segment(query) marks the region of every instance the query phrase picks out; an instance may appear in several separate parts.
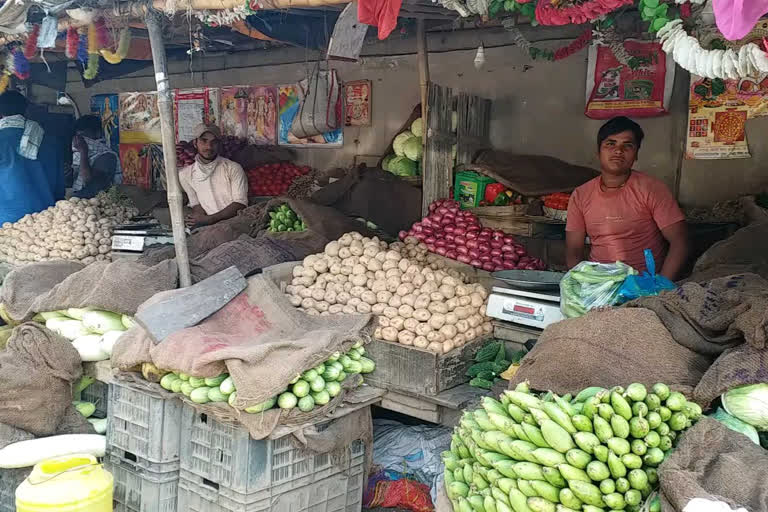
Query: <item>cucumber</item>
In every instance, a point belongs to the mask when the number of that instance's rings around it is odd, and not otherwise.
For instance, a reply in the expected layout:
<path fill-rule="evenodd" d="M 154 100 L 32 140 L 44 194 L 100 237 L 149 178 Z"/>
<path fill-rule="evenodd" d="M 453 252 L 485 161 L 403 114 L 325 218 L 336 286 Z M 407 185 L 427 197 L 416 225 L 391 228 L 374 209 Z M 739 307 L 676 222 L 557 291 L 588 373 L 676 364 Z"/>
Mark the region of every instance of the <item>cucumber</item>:
<path fill-rule="evenodd" d="M 207 387 L 205 383 L 205 378 L 191 377 L 190 376 L 188 381 L 193 388 Z"/>
<path fill-rule="evenodd" d="M 577 446 L 586 453 L 591 454 L 594 452 L 595 447 L 600 446 L 601 442 L 596 435 L 588 432 L 578 432 L 572 436 Z"/>
<path fill-rule="evenodd" d="M 548 500 L 542 497 L 529 497 L 527 500 L 527 504 L 530 509 L 534 512 L 556 512 L 556 508 L 555 504 Z"/>
<path fill-rule="evenodd" d="M 576 481 L 591 482 L 591 480 L 587 473 L 583 470 L 572 466 L 568 464 L 562 464 L 557 467 L 564 479 L 568 481 L 570 486 L 571 482 Z"/>
<path fill-rule="evenodd" d="M 213 378 L 205 378 L 204 381 L 205 385 L 209 387 L 216 387 L 220 386 L 221 383 L 229 377 L 229 375 L 225 373 Z"/>
<path fill-rule="evenodd" d="M 545 480 L 539 464 L 528 462 L 519 462 L 514 464 L 513 468 L 515 473 L 521 478 L 525 480 Z"/>
<path fill-rule="evenodd" d="M 554 421 L 550 420 L 545 420 L 541 426 L 541 431 L 544 438 L 549 445 L 556 450 L 562 453 L 564 453 L 575 447 L 574 441 L 569 433 Z"/>
<path fill-rule="evenodd" d="M 189 395 L 189 396 L 192 401 L 199 404 L 204 404 L 209 402 L 208 393 L 212 388 L 204 386 L 193 388 Z"/>
<path fill-rule="evenodd" d="M 271 398 L 266 401 L 256 405 L 246 408 L 245 411 L 247 413 L 259 413 L 267 410 L 273 408 L 276 402 L 275 398 Z"/>
<path fill-rule="evenodd" d="M 559 489 L 556 487 L 545 481 L 536 480 L 530 482 L 531 486 L 536 490 L 540 497 L 544 498 L 549 501 L 555 503 L 559 502 Z"/>
<path fill-rule="evenodd" d="M 602 498 L 602 494 L 598 487 L 590 483 L 581 481 L 573 481 L 569 483 L 569 487 L 577 498 L 586 504 L 602 508 L 604 505 Z"/>
<path fill-rule="evenodd" d="M 227 396 L 222 393 L 218 387 L 210 387 L 208 393 L 208 398 L 210 402 L 227 402 Z"/>
<path fill-rule="evenodd" d="M 588 453 L 577 448 L 573 448 L 575 449 L 568 450 L 565 455 L 567 462 L 571 465 L 577 468 L 582 469 L 586 468 L 588 463 L 593 459 Z"/>
<path fill-rule="evenodd" d="M 565 456 L 559 452 L 551 448 L 538 448 L 532 452 L 532 453 L 539 463 L 548 467 L 555 467 L 559 464 L 567 463 Z"/>
<path fill-rule="evenodd" d="M 542 407 L 544 411 L 549 417 L 570 434 L 574 434 L 577 430 L 573 424 L 570 415 L 558 406 L 557 403 L 544 403 Z"/>
<path fill-rule="evenodd" d="M 542 467 L 542 472 L 547 482 L 554 486 L 558 488 L 563 488 L 567 486 L 567 483 L 560 473 L 558 469 L 554 467 L 548 467 L 544 466 L 546 467 Z"/>

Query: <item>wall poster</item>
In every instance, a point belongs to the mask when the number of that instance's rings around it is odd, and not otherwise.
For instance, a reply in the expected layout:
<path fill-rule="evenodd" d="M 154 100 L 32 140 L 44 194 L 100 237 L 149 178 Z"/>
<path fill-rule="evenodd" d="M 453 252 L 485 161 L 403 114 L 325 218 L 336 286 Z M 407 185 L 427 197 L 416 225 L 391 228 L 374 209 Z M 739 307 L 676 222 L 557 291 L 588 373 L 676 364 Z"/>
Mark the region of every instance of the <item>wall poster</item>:
<path fill-rule="evenodd" d="M 272 86 L 254 86 L 250 88 L 247 113 L 248 119 L 248 141 L 250 144 L 263 145 L 275 145 L 277 141 L 277 136 L 276 132 L 277 124 L 277 89 Z"/>
<path fill-rule="evenodd" d="M 221 88 L 220 93 L 220 127 L 223 135 L 228 136 L 233 136 L 239 138 L 246 138 L 248 131 L 248 105 L 250 93 L 250 88 L 246 86 L 230 86 Z"/>
<path fill-rule="evenodd" d="M 161 136 L 159 112 L 156 92 L 136 92 L 132 93 L 119 93 L 119 112 L 120 144 L 126 144 L 161 142 Z"/>
<path fill-rule="evenodd" d="M 214 88 L 197 89 L 178 90 L 174 91 L 174 110 L 177 141 L 191 141 L 194 137 L 194 128 L 201 123 L 219 125 L 219 90 Z"/>
<path fill-rule="evenodd" d="M 145 189 L 149 189 L 151 185 L 151 168 L 150 161 L 149 144 L 137 143 L 120 143 L 119 152 L 123 175 L 123 184 L 138 186 Z"/>
<path fill-rule="evenodd" d="M 277 141 L 279 145 L 304 147 L 308 146 L 333 147 L 343 146 L 343 127 L 341 126 L 336 130 L 316 136 L 304 139 L 300 139 L 294 136 L 291 132 L 293 122 L 298 113 L 299 107 L 299 99 L 298 86 L 295 84 L 283 85 L 278 87 L 278 136 Z"/>
<path fill-rule="evenodd" d="M 119 152 L 119 100 L 117 94 L 99 94 L 91 96 L 91 111 L 100 117 L 104 137 L 107 143 L 115 152 Z"/>
<path fill-rule="evenodd" d="M 371 102 L 372 82 L 369 80 L 360 80 L 358 81 L 344 83 L 345 95 L 345 126 L 371 126 Z"/>

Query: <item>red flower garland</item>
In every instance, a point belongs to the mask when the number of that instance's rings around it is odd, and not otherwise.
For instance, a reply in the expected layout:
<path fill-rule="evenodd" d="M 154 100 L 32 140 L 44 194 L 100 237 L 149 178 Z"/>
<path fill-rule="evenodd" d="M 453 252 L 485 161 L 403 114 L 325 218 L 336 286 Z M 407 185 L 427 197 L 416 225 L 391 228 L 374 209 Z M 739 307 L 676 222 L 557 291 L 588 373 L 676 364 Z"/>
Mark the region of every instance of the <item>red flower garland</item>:
<path fill-rule="evenodd" d="M 542 25 L 550 25 L 583 24 L 594 20 L 619 8 L 624 5 L 631 5 L 634 0 L 590 0 L 578 5 L 572 5 L 564 7 L 558 7 L 552 4 L 551 0 L 538 0 L 535 13 L 537 22 Z"/>
<path fill-rule="evenodd" d="M 77 52 L 79 44 L 79 35 L 76 28 L 72 27 L 68 27 L 66 35 L 66 39 L 65 54 L 68 59 L 75 59 L 77 56 Z"/>
<path fill-rule="evenodd" d="M 110 34 L 106 26 L 105 22 L 103 18 L 99 18 L 94 24 L 96 33 L 96 40 L 100 49 L 103 48 L 107 48 L 111 47 L 113 42 Z"/>
<path fill-rule="evenodd" d="M 558 49 L 554 53 L 553 60 L 557 61 L 568 57 L 578 52 L 587 46 L 592 39 L 592 31 L 590 27 L 588 29 L 568 45 Z"/>
<path fill-rule="evenodd" d="M 26 58 L 32 58 L 36 54 L 37 46 L 38 39 L 40 30 L 40 24 L 34 24 L 25 44 L 23 53 Z"/>

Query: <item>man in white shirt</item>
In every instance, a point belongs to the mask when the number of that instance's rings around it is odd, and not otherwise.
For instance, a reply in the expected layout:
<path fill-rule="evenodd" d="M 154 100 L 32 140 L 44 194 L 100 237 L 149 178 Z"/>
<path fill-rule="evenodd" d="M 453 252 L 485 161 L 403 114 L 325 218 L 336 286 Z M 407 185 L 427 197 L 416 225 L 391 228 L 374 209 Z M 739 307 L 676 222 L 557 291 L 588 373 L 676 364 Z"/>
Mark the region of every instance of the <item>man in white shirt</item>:
<path fill-rule="evenodd" d="M 248 181 L 245 173 L 240 165 L 219 155 L 219 146 L 221 134 L 219 128 L 213 125 L 200 124 L 195 129 L 197 154 L 195 163 L 186 167 L 179 172 L 180 182 L 189 200 L 189 207 L 193 210 L 185 219 L 187 227 L 197 227 L 213 224 L 233 217 L 248 204 Z"/>

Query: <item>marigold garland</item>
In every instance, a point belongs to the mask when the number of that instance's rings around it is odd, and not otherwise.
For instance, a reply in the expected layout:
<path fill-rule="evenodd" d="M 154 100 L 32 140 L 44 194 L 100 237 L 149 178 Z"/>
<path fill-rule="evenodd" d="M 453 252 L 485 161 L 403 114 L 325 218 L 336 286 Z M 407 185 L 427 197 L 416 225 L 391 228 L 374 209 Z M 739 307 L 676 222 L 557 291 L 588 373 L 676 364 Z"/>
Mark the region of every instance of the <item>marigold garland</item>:
<path fill-rule="evenodd" d="M 37 49 L 37 44 L 40 31 L 40 24 L 34 24 L 30 33 L 25 43 L 24 50 L 24 56 L 28 58 L 28 59 L 34 57 Z"/>
<path fill-rule="evenodd" d="M 67 30 L 66 35 L 65 54 L 68 59 L 74 60 L 77 56 L 79 41 L 79 36 L 77 30 L 73 27 L 69 27 Z"/>
<path fill-rule="evenodd" d="M 1 78 L 0 76 L 0 94 L 4 93 L 7 89 L 10 83 L 10 75 L 4 72 L 3 73 Z"/>
<path fill-rule="evenodd" d="M 10 79 L 14 72 L 14 66 L 15 68 L 13 53 L 10 51 L 5 54 L 5 62 L 2 77 L 0 77 L 0 94 L 6 91 L 10 83 Z"/>

